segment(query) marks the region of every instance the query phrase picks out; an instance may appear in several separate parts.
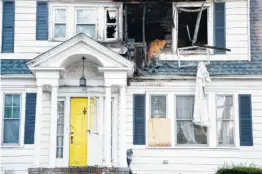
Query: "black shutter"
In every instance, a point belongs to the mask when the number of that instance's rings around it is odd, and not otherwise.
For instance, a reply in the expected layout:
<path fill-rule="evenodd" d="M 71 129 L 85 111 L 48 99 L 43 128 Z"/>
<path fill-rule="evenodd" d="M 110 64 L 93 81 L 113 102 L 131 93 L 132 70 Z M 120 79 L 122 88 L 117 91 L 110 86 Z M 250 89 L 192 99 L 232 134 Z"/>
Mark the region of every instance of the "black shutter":
<path fill-rule="evenodd" d="M 251 95 L 239 95 L 239 122 L 240 140 L 240 146 L 253 146 L 253 142 L 252 117 L 252 108 Z"/>

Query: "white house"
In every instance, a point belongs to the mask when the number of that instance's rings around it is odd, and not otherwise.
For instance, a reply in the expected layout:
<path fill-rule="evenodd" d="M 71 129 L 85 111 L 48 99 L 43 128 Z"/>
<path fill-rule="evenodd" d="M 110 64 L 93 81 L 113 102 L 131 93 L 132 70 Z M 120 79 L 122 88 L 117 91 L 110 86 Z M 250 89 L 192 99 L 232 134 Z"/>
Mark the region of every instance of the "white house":
<path fill-rule="evenodd" d="M 1 15 L 0 32 L 1 83 L 0 104 L 0 141 L 1 173 L 26 174 L 29 168 L 62 168 L 81 166 L 127 167 L 126 153 L 127 149 L 132 149 L 133 153 L 131 168 L 134 173 L 211 174 L 226 164 L 254 164 L 262 168 L 262 33 L 261 29 L 262 15 L 262 1 L 258 0 L 199 1 L 161 2 L 136 2 L 112 0 L 90 0 L 86 1 L 74 0 L 12 0 L 3 0 L 0 4 Z M 205 87 L 208 115 L 208 126 L 200 126 L 194 123 L 194 109 L 197 68 L 198 62 L 204 62 L 212 80 Z M 147 45 L 156 39 L 167 40 L 166 46 L 156 55 L 157 59 L 145 60 Z"/>

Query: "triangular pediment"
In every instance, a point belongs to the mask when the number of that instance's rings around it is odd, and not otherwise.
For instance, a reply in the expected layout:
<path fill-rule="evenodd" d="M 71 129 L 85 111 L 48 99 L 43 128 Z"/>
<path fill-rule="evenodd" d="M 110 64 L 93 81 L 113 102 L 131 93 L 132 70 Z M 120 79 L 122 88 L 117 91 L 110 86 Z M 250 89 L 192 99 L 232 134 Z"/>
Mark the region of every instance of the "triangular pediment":
<path fill-rule="evenodd" d="M 28 67 L 32 70 L 37 69 L 42 69 L 65 68 L 66 64 L 70 64 L 73 62 L 77 54 L 79 58 L 82 55 L 87 55 L 87 61 L 91 62 L 98 65 L 99 67 L 106 68 L 120 68 L 129 69 L 133 71 L 135 66 L 134 63 L 128 60 L 117 53 L 106 47 L 82 33 L 81 33 L 45 52 L 35 58 L 27 63 Z"/>

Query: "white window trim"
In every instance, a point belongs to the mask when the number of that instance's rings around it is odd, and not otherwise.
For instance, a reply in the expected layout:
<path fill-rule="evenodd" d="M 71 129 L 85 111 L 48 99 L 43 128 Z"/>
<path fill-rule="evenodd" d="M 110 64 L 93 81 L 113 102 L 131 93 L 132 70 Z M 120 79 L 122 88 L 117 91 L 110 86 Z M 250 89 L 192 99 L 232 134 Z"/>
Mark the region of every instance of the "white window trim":
<path fill-rule="evenodd" d="M 213 22 L 213 5 L 212 3 L 208 3 L 206 2 L 204 6 L 207 7 L 208 7 L 207 17 L 208 33 L 208 45 L 213 45 L 213 29 L 214 31 Z M 178 7 L 201 7 L 203 2 L 180 2 L 173 5 L 174 17 L 175 26 L 178 26 L 178 10 L 175 8 Z M 185 55 L 180 55 L 180 59 L 183 60 L 208 60 L 207 57 L 208 56 L 204 54 L 202 55 L 189 55 L 183 56 Z M 178 48 L 178 27 L 175 27 L 175 30 L 176 40 L 173 40 L 172 38 L 172 42 L 175 42 L 176 48 L 177 46 L 176 51 Z M 209 49 L 210 53 L 210 56 L 212 56 L 214 52 L 212 49 Z M 177 59 L 177 56 L 175 52 L 174 54 L 176 55 L 172 55 L 176 58 L 174 59 Z"/>
<path fill-rule="evenodd" d="M 77 32 L 77 24 L 78 26 L 77 19 L 77 11 L 80 10 L 96 10 L 97 18 L 96 22 L 97 21 L 99 20 L 98 17 L 98 8 L 92 7 L 75 7 L 75 11 L 74 16 L 75 14 L 74 18 L 75 22 L 74 23 L 74 33 L 76 36 Z M 95 39 L 94 37 L 95 41 L 98 37 L 98 24 L 97 22 L 93 25 L 95 25 Z M 88 24 L 92 24 L 90 23 L 85 23 Z"/>
<path fill-rule="evenodd" d="M 119 33 L 120 27 L 119 23 L 120 19 L 119 11 L 120 13 L 119 7 L 107 7 L 105 8 L 104 9 L 104 20 L 105 18 L 104 27 L 104 31 L 103 29 L 104 35 L 104 40 L 107 41 L 115 41 L 119 39 Z M 107 38 L 107 26 L 109 25 L 106 20 L 107 20 L 107 15 L 106 17 L 107 13 L 106 15 L 107 10 L 115 10 L 116 12 L 116 24 L 114 25 L 118 26 L 116 28 L 116 37 L 114 38 Z"/>
<path fill-rule="evenodd" d="M 0 147 L 4 148 L 15 147 L 23 147 L 24 145 L 24 140 L 25 122 L 25 118 L 26 100 L 26 93 L 18 90 L 17 92 L 13 90 L 5 90 L 5 91 L 1 93 L 1 101 L 0 105 L 2 110 L 0 117 L 0 134 L 2 138 L 1 139 Z M 2 136 L 4 132 L 3 133 L 3 128 L 4 110 L 5 95 L 9 95 L 7 94 L 19 94 L 20 96 L 20 115 L 19 132 L 19 144 L 3 144 L 3 136 Z"/>
<path fill-rule="evenodd" d="M 52 30 L 51 28 L 52 33 L 51 31 L 52 35 L 51 38 L 54 40 L 59 41 L 63 41 L 67 40 L 68 36 L 68 12 L 67 7 L 61 6 L 62 7 L 58 6 L 54 6 L 53 8 L 52 6 L 52 21 L 53 19 L 52 26 Z M 55 10 L 57 9 L 63 9 L 67 12 L 65 12 L 66 16 L 66 22 L 65 20 L 66 30 L 65 32 L 66 36 L 64 37 L 55 37 L 55 23 L 56 25 L 55 18 Z"/>
<path fill-rule="evenodd" d="M 207 135 L 207 145 L 180 145 L 176 144 L 176 121 L 175 123 L 176 115 L 176 109 L 175 105 L 176 100 L 176 96 L 192 96 L 196 95 L 192 92 L 177 92 L 154 90 L 154 91 L 150 90 L 146 92 L 146 103 L 145 107 L 146 111 L 145 122 L 145 127 L 146 131 L 145 138 L 145 145 L 134 145 L 134 149 L 145 149 L 143 148 L 152 149 L 227 149 L 238 150 L 240 147 L 239 133 L 238 102 L 238 93 L 226 92 L 215 92 L 217 93 L 209 92 L 207 93 L 208 97 L 208 109 L 209 113 L 214 113 L 216 114 L 210 117 L 210 122 L 211 126 L 208 130 Z M 166 118 L 169 118 L 171 121 L 171 147 L 154 147 L 148 146 L 148 129 L 147 122 L 150 117 L 151 109 L 150 104 L 151 106 L 150 97 L 152 95 L 167 95 L 167 113 Z M 233 96 L 234 113 L 235 125 L 234 123 L 235 128 L 234 132 L 235 144 L 234 146 L 224 146 L 218 145 L 217 136 L 217 130 L 216 99 L 216 95 L 229 95 Z M 169 106 L 171 103 L 175 107 Z"/>

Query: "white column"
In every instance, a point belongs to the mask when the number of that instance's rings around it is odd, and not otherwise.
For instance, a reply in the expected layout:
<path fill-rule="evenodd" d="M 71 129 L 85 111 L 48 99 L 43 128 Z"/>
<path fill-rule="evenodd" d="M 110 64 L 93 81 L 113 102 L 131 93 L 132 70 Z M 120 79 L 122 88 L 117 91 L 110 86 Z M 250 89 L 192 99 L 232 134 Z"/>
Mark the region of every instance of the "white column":
<path fill-rule="evenodd" d="M 103 157 L 104 163 L 103 165 L 107 167 L 111 167 L 111 87 L 108 86 L 104 89 L 106 89 L 105 94 L 105 109 L 104 120 L 103 137 Z"/>
<path fill-rule="evenodd" d="M 112 113 L 113 113 L 112 118 L 112 153 L 113 151 L 112 156 L 112 162 L 114 167 L 117 167 L 119 165 L 118 162 L 119 161 L 118 158 L 117 154 L 118 152 L 118 120 L 117 103 L 117 98 L 115 98 L 117 97 L 113 98 L 112 105 L 113 105 L 112 110 L 113 108 Z"/>
<path fill-rule="evenodd" d="M 43 96 L 42 86 L 37 86 L 37 94 L 36 109 L 35 126 L 34 146 L 34 163 L 35 167 L 39 167 L 40 165 L 40 142 L 41 138 L 40 135 L 41 128 L 40 128 L 42 120 L 42 102 L 42 94 Z"/>
<path fill-rule="evenodd" d="M 50 134 L 49 145 L 49 167 L 55 167 L 56 161 L 56 144 L 57 126 L 57 86 L 52 86 L 51 97 L 51 106 L 50 123 L 50 131 L 49 136 Z"/>
<path fill-rule="evenodd" d="M 120 157 L 119 162 L 120 160 L 120 167 L 127 167 L 126 152 L 126 86 L 121 86 L 120 89 L 120 95 L 119 118 L 119 126 L 120 132 L 119 141 Z"/>

